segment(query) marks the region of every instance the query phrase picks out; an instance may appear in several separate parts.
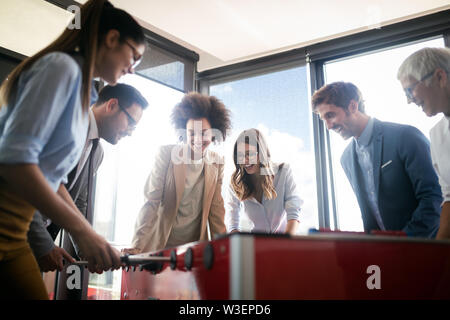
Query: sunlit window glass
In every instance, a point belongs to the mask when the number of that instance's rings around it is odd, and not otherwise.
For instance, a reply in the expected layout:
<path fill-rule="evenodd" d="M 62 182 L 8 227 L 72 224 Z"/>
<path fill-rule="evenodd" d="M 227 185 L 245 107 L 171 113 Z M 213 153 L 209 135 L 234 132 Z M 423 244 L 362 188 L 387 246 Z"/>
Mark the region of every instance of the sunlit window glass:
<path fill-rule="evenodd" d="M 424 47 L 444 47 L 444 39 L 438 38 L 372 53 L 327 63 L 325 67 L 326 82 L 344 81 L 354 83 L 360 90 L 364 98 L 367 114 L 380 120 L 411 125 L 420 129 L 429 139 L 429 130 L 440 120 L 441 115 L 428 118 L 416 104 L 408 104 L 403 88 L 397 78 L 397 71 L 403 61 L 411 54 Z M 331 149 L 333 164 L 333 169 L 338 220 L 338 229 L 352 231 L 363 231 L 363 226 L 360 210 L 356 198 L 349 182 L 340 164 L 340 157 L 350 140 L 345 141 L 336 133 L 330 131 Z"/>
<path fill-rule="evenodd" d="M 96 181 L 94 229 L 118 248 L 129 247 L 134 233 L 134 225 L 140 209 L 144 203 L 144 184 L 153 166 L 154 160 L 158 147 L 162 145 L 177 143 L 177 138 L 170 120 L 170 113 L 175 104 L 181 100 L 183 93 L 137 75 L 126 75 L 119 81 L 133 86 L 140 91 L 147 100 L 149 104 L 131 137 L 122 138 L 117 145 L 111 145 L 103 140 L 102 145 L 104 149 L 104 159 L 98 171 Z M 121 270 L 112 272 L 106 272 L 101 275 L 90 274 L 88 297 L 96 299 L 120 299 Z"/>
<path fill-rule="evenodd" d="M 225 155 L 224 188 L 229 184 L 234 168 L 232 156 L 234 144 L 238 136 L 244 129 L 255 128 L 261 131 L 265 135 L 274 163 L 280 163 L 286 162 L 291 166 L 296 183 L 300 191 L 300 197 L 305 201 L 301 212 L 299 233 L 307 233 L 310 228 L 316 228 L 318 224 L 315 167 L 314 152 L 312 138 L 311 112 L 309 108 L 308 101 L 307 68 L 303 66 L 214 85 L 210 86 L 210 94 L 219 97 L 231 111 L 233 129 L 222 149 Z M 252 224 L 242 211 L 241 216 L 243 230 L 251 230 Z"/>

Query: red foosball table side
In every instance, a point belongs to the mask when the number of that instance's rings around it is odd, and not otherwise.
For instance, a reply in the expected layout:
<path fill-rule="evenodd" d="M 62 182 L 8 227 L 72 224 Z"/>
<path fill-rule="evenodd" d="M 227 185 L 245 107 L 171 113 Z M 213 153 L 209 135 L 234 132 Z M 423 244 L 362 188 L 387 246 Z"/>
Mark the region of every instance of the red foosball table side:
<path fill-rule="evenodd" d="M 337 234 L 293 237 L 247 234 L 231 234 L 210 242 L 197 242 L 166 250 L 154 254 L 166 256 L 176 255 L 176 263 L 165 263 L 157 270 L 148 271 L 141 266 L 133 267 L 123 271 L 121 299 L 258 299 L 268 300 L 285 299 L 338 299 L 450 299 L 450 241 L 439 241 L 398 237 L 335 235 Z"/>

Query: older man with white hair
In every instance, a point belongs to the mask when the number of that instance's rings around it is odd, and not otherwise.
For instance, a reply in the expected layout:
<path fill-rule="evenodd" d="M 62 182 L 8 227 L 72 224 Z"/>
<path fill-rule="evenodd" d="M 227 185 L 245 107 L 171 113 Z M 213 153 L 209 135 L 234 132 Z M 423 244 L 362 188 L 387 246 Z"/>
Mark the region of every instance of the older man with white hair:
<path fill-rule="evenodd" d="M 450 238 L 450 82 L 449 78 L 450 66 L 450 48 L 424 48 L 412 54 L 403 62 L 398 71 L 397 77 L 404 88 L 408 103 L 412 102 L 421 107 L 426 115 L 430 117 L 442 112 L 445 116 L 430 130 L 431 149 L 431 153 L 433 164 L 438 174 L 441 187 L 444 199 L 442 207 L 439 230 L 435 239 L 441 239 Z"/>

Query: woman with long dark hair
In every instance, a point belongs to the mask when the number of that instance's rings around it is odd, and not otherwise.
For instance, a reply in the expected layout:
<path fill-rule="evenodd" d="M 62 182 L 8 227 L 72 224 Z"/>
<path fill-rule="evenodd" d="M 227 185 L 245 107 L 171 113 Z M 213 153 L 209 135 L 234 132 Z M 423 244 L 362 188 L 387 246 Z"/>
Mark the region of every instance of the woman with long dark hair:
<path fill-rule="evenodd" d="M 240 231 L 240 212 L 242 207 L 253 225 L 252 232 L 295 234 L 299 224 L 299 216 L 303 202 L 299 197 L 296 185 L 289 165 L 285 163 L 276 164 L 271 161 L 271 157 L 266 140 L 260 131 L 256 129 L 249 129 L 243 131 L 239 136 L 234 146 L 233 155 L 235 170 L 231 179 L 227 202 L 226 224 L 228 232 L 235 232 Z"/>
<path fill-rule="evenodd" d="M 113 268 L 120 268 L 120 254 L 108 244 L 106 240 L 95 232 L 76 207 L 63 184 L 67 181 L 67 175 L 77 163 L 86 140 L 89 120 L 88 108 L 97 98 L 92 83 L 93 78 L 98 77 L 111 84 L 115 84 L 122 75 L 130 72 L 143 55 L 145 38 L 141 27 L 128 13 L 114 7 L 106 0 L 89 0 L 80 9 L 81 29 L 66 29 L 54 42 L 17 66 L 2 84 L 0 93 L 0 298 L 44 299 L 48 298 L 36 261 L 27 242 L 27 231 L 35 210 L 45 213 L 50 219 L 70 232 L 80 248 L 83 258 L 89 261 L 89 271 L 98 273 Z"/>

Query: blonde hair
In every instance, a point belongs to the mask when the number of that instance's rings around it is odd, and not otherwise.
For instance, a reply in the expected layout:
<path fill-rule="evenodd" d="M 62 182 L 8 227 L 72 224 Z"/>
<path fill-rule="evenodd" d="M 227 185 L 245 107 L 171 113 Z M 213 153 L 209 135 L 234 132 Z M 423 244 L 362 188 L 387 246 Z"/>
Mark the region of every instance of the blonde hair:
<path fill-rule="evenodd" d="M 406 58 L 401 65 L 398 70 L 397 76 L 398 80 L 402 80 L 408 77 L 412 77 L 418 80 L 424 77 L 438 68 L 441 68 L 447 72 L 450 71 L 450 48 L 424 48 L 415 52 Z"/>
<path fill-rule="evenodd" d="M 270 153 L 265 138 L 259 130 L 252 128 L 253 129 L 244 130 L 239 136 L 234 146 L 233 158 L 236 169 L 231 178 L 231 186 L 239 200 L 243 201 L 252 196 L 255 191 L 255 187 L 242 165 L 238 163 L 237 154 L 238 144 L 243 143 L 256 146 L 260 165 L 261 174 L 263 177 L 261 186 L 263 191 L 264 196 L 268 199 L 275 199 L 277 195 L 273 182 L 274 178 L 273 164 L 270 159 Z"/>

